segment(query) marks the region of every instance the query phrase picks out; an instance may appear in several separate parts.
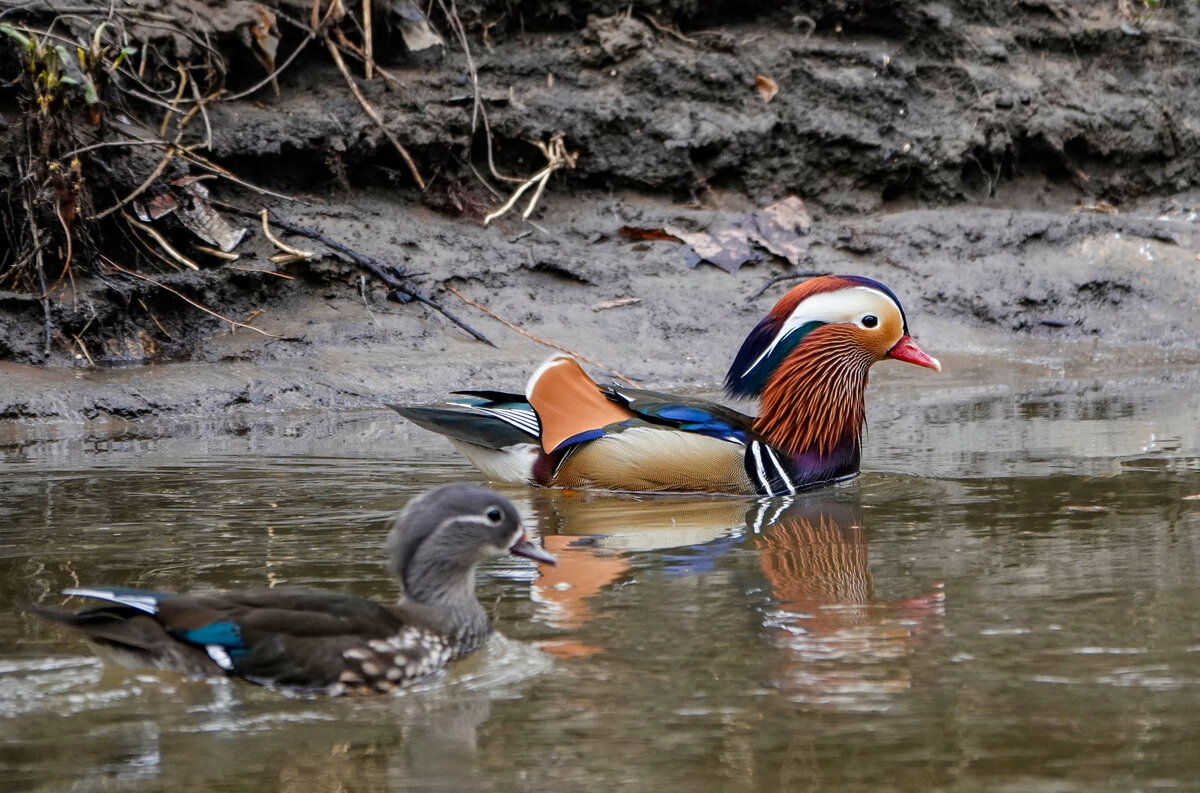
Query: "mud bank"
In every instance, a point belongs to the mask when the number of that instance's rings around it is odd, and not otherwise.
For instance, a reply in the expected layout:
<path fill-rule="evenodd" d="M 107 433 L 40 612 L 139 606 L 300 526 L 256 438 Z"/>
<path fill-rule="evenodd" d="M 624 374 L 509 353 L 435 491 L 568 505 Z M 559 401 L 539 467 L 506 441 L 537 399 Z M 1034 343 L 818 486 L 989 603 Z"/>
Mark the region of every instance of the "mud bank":
<path fill-rule="evenodd" d="M 1014 360 L 1054 377 L 1193 377 L 1200 360 L 1200 222 L 1200 95 L 1193 76 L 1200 70 L 1200 10 L 1190 3 L 1143 14 L 1033 2 L 998 8 L 971 3 L 918 4 L 897 0 L 863 9 L 834 1 L 778 10 L 757 4 L 648 3 L 631 14 L 577 4 L 467 5 L 463 9 L 500 172 L 528 177 L 545 163 L 531 143 L 562 132 L 576 167 L 555 172 L 530 225 L 509 214 L 485 229 L 479 219 L 499 204 L 470 167 L 487 174 L 486 144 L 472 122 L 474 99 L 467 61 L 455 46 L 410 54 L 395 33 L 381 39 L 380 60 L 400 82 L 365 82 L 362 89 L 431 180 L 427 192 L 417 192 L 385 137 L 363 114 L 330 61 L 314 46 L 278 77 L 280 92 L 212 105 L 212 158 L 240 176 L 300 201 L 268 201 L 279 214 L 399 269 L 410 284 L 489 337 L 497 347 L 484 346 L 423 304 L 391 302 L 380 280 L 311 240 L 319 258 L 277 268 L 267 261 L 274 248 L 253 230 L 239 262 L 182 273 L 149 270 L 160 286 L 108 273 L 81 276 L 44 305 L 35 294 L 0 294 L 0 419 L 76 419 L 375 406 L 386 400 L 427 401 L 465 384 L 517 388 L 548 350 L 463 302 L 451 288 L 527 331 L 595 359 L 648 386 L 714 388 L 745 333 L 794 280 L 762 286 L 790 272 L 854 272 L 881 279 L 901 296 L 921 345 L 997 387 Z M 677 242 L 632 242 L 619 234 L 621 226 L 725 229 L 751 210 L 788 195 L 803 197 L 814 219 L 795 265 L 767 254 L 731 275 L 708 264 L 687 268 Z M 202 19 L 217 46 L 233 50 L 249 4 L 227 3 Z M 218 181 L 215 196 L 252 208 L 263 198 Z M 780 90 L 768 103 L 755 90 L 755 75 L 768 76 Z M 232 326 L 182 300 L 181 296 L 267 333 Z M 245 68 L 228 76 L 233 89 L 262 77 Z M 302 40 L 284 24 L 280 52 L 291 52 Z"/>

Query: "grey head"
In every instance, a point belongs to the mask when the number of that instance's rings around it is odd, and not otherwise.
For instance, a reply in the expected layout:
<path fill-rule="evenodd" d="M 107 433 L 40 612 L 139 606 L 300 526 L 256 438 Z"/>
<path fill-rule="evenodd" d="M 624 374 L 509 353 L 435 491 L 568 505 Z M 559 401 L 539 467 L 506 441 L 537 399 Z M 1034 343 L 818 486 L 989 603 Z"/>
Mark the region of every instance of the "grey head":
<path fill-rule="evenodd" d="M 413 601 L 431 606 L 454 606 L 453 601 L 465 597 L 474 598 L 474 567 L 488 557 L 509 553 L 552 565 L 554 557 L 532 542 L 524 530 L 518 512 L 509 500 L 488 488 L 476 484 L 458 483 L 438 488 L 415 497 L 398 516 L 388 536 L 387 547 L 390 568 L 400 579 L 406 596 Z"/>

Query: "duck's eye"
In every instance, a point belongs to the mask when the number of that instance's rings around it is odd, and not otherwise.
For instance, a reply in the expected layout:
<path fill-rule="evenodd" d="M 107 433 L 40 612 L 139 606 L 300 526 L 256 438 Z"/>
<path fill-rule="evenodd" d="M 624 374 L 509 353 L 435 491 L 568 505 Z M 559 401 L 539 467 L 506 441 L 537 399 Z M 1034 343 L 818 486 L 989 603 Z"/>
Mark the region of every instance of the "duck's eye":
<path fill-rule="evenodd" d="M 485 516 L 491 523 L 496 525 L 500 524 L 503 518 L 503 513 L 498 507 L 492 507 L 486 512 Z"/>
<path fill-rule="evenodd" d="M 862 326 L 869 329 L 876 327 L 879 323 L 878 318 L 874 315 L 867 314 L 861 320 Z"/>

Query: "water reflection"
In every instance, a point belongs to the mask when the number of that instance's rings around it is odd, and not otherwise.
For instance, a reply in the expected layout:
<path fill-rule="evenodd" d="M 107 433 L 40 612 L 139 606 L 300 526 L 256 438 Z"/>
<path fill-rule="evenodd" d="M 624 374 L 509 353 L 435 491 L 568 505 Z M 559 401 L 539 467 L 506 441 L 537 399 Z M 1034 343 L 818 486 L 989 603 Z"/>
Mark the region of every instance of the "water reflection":
<path fill-rule="evenodd" d="M 873 595 L 866 529 L 860 524 L 861 506 L 842 499 L 819 495 L 799 499 L 754 538 L 771 601 L 762 610 L 770 642 L 787 654 L 779 684 L 797 699 L 866 707 L 872 695 L 885 695 L 906 689 L 910 684 L 910 671 L 903 665 L 878 666 L 876 662 L 895 659 L 918 651 L 927 636 L 939 630 L 944 610 L 945 590 L 938 584 L 919 596 L 896 601 L 876 600 Z"/>

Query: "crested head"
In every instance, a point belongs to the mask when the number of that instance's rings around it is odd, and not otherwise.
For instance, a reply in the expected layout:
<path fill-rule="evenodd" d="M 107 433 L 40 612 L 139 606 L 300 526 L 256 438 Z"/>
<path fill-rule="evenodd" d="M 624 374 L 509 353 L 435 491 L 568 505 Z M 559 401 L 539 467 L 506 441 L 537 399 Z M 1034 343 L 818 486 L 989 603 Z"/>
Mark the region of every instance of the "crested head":
<path fill-rule="evenodd" d="M 510 553 L 553 564 L 553 557 L 530 542 L 516 509 L 508 499 L 484 486 L 456 482 L 415 497 L 397 517 L 386 541 L 390 569 L 399 576 L 408 595 L 418 597 L 414 591 L 417 581 L 440 590 L 450 590 L 462 586 L 470 589 L 473 581 L 471 574 L 476 564 L 489 556 Z M 440 581 L 430 580 L 438 577 L 445 579 Z"/>
<path fill-rule="evenodd" d="M 782 297 L 745 340 L 726 376 L 726 389 L 734 397 L 760 397 L 771 376 L 790 355 L 803 345 L 821 338 L 823 334 L 810 338 L 814 331 L 829 325 L 844 325 L 846 333 L 841 335 L 841 343 L 856 346 L 876 360 L 881 359 L 908 334 L 907 319 L 898 298 L 888 287 L 872 279 L 859 276 L 831 276 L 813 278 L 798 285 Z"/>
<path fill-rule="evenodd" d="M 886 285 L 862 276 L 821 276 L 801 283 L 785 294 L 745 340 L 726 377 L 726 389 L 732 397 L 763 397 L 763 406 L 757 426 L 770 442 L 796 455 L 814 448 L 824 455 L 839 447 L 855 450 L 864 415 L 863 396 L 869 367 L 887 356 L 940 370 L 940 364 L 920 350 L 908 334 L 907 319 L 898 298 Z"/>

